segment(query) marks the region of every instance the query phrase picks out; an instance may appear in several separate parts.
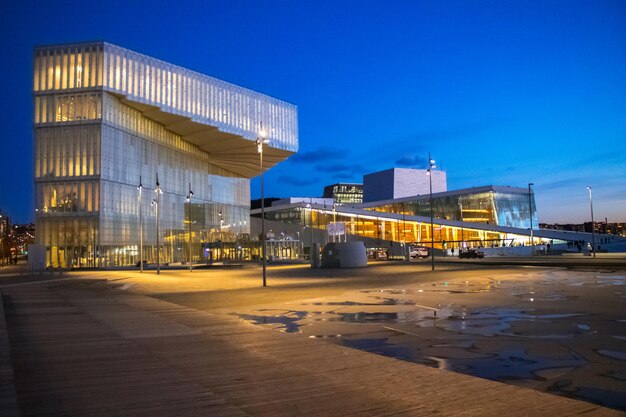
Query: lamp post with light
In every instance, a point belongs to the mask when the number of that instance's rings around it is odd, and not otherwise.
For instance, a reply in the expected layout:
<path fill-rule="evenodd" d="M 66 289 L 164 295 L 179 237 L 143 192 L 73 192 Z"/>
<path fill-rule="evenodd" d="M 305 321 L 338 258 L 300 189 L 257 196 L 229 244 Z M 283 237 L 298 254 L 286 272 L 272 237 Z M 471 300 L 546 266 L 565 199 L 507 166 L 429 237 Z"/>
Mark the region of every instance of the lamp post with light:
<path fill-rule="evenodd" d="M 143 272 L 143 229 L 142 206 L 142 179 L 140 175 L 140 181 L 138 187 L 137 186 L 138 192 L 138 198 L 139 220 L 140 224 L 139 231 L 140 236 L 139 255 L 140 272 L 144 273 Z"/>
<path fill-rule="evenodd" d="M 333 223 L 334 229 L 333 238 L 333 242 L 336 242 L 337 240 L 338 230 L 336 220 L 336 211 L 337 203 L 333 203 Z"/>
<path fill-rule="evenodd" d="M 592 250 L 593 256 L 595 259 L 596 255 L 595 236 L 594 218 L 593 209 L 592 192 L 592 188 L 591 186 L 587 186 L 589 193 L 590 206 L 591 218 L 592 241 Z"/>
<path fill-rule="evenodd" d="M 156 229 L 156 252 L 157 270 L 157 274 L 160 274 L 160 250 L 159 227 L 159 198 L 162 193 L 158 178 L 158 172 L 156 175 L 155 199 L 153 202 L 155 207 Z"/>
<path fill-rule="evenodd" d="M 194 194 L 192 190 L 191 189 L 191 185 L 189 182 L 189 191 L 187 196 L 188 210 L 189 233 L 189 271 L 192 272 L 192 240 L 191 219 L 191 200 Z"/>
<path fill-rule="evenodd" d="M 261 247 L 262 265 L 263 283 L 263 287 L 267 286 L 266 281 L 266 247 L 265 224 L 264 188 L 264 181 L 263 158 L 263 144 L 269 142 L 266 132 L 264 131 L 261 122 L 260 130 L 256 141 L 260 164 L 261 184 L 261 212 L 262 216 L 261 223 L 261 234 L 262 242 Z"/>
<path fill-rule="evenodd" d="M 531 186 L 535 185 L 533 183 L 529 183 L 528 186 L 528 195 L 529 209 L 530 229 L 530 233 L 531 253 L 531 257 L 534 256 L 534 238 L 533 234 L 532 213 L 532 207 L 531 190 Z"/>
<path fill-rule="evenodd" d="M 461 242 L 459 246 L 459 255 L 461 251 L 463 246 L 464 241 L 464 237 L 463 218 L 463 206 L 461 201 L 458 202 L 460 212 L 461 230 Z"/>
<path fill-rule="evenodd" d="M 431 222 L 430 223 L 431 245 L 431 259 L 432 271 L 436 270 L 435 269 L 434 250 L 434 213 L 433 208 L 432 185 L 432 170 L 436 167 L 435 160 L 431 159 L 431 155 L 429 152 L 429 166 L 427 170 L 427 174 L 429 177 L 429 187 L 430 195 L 429 199 L 430 211 Z"/>
<path fill-rule="evenodd" d="M 306 206 L 309 212 L 309 222 L 310 242 L 310 255 L 312 255 L 313 245 L 313 238 L 312 217 L 312 212 L 311 203 L 307 203 Z M 305 211 L 305 228 L 306 226 L 306 209 Z"/>

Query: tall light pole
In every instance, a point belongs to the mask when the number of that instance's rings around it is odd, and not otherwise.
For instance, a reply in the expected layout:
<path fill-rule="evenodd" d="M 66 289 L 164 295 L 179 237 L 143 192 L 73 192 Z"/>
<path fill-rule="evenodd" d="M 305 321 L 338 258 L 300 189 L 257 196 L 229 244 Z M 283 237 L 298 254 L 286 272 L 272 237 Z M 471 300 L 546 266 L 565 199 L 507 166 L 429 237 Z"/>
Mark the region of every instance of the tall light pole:
<path fill-rule="evenodd" d="M 309 212 L 309 221 L 310 241 L 310 256 L 312 256 L 313 244 L 313 238 L 312 217 L 312 212 L 311 203 L 307 203 L 306 206 Z M 305 228 L 306 226 L 306 210 L 305 212 Z"/>
<path fill-rule="evenodd" d="M 336 238 L 338 231 L 336 220 L 336 208 L 337 204 L 335 203 L 333 203 L 333 223 L 334 227 L 333 242 L 336 242 L 337 239 Z"/>
<path fill-rule="evenodd" d="M 188 208 L 189 233 L 189 271 L 192 272 L 192 240 L 191 219 L 191 200 L 194 194 L 192 190 L 191 189 L 191 185 L 189 182 L 189 190 L 187 198 Z"/>
<path fill-rule="evenodd" d="M 532 209 L 531 188 L 534 184 L 535 183 L 529 183 L 528 186 L 528 195 L 529 209 L 530 229 L 530 233 L 531 253 L 531 257 L 534 256 L 534 238 L 533 233 L 532 214 L 533 216 Z"/>
<path fill-rule="evenodd" d="M 432 271 L 436 270 L 435 269 L 434 250 L 434 212 L 433 208 L 432 185 L 432 170 L 436 167 L 435 160 L 431 159 L 431 156 L 429 152 L 429 166 L 427 170 L 427 174 L 429 177 L 430 196 L 429 199 L 431 223 L 430 225 L 431 243 L 431 257 Z"/>
<path fill-rule="evenodd" d="M 266 136 L 266 132 L 264 131 L 261 122 L 260 129 L 256 142 L 257 146 L 257 150 L 259 154 L 260 165 L 261 183 L 261 212 L 262 216 L 261 223 L 261 231 L 262 243 L 261 247 L 263 279 L 263 287 L 267 286 L 266 285 L 266 247 L 265 224 L 265 217 L 264 194 L 264 181 L 263 158 L 263 144 L 269 142 Z"/>
<path fill-rule="evenodd" d="M 461 231 L 461 242 L 459 246 L 459 255 L 461 251 L 464 241 L 464 231 L 462 223 L 463 223 L 463 206 L 461 201 L 458 202 L 458 203 L 460 211 Z"/>
<path fill-rule="evenodd" d="M 402 215 L 403 219 L 402 232 L 402 243 L 403 247 L 402 247 L 404 259 L 408 261 L 409 259 L 409 251 L 406 244 L 406 231 L 405 208 L 405 204 L 406 203 L 402 202 Z"/>
<path fill-rule="evenodd" d="M 591 186 L 587 186 L 589 193 L 590 206 L 591 218 L 592 241 L 592 248 L 593 256 L 595 259 L 596 255 L 595 236 L 594 218 L 593 209 L 592 192 L 592 188 Z"/>
<path fill-rule="evenodd" d="M 220 210 L 218 214 L 219 216 L 219 241 L 220 245 L 219 246 L 220 250 L 219 259 L 222 260 L 223 256 L 224 249 L 222 232 L 223 230 L 223 214 L 221 210 Z"/>
<path fill-rule="evenodd" d="M 138 192 L 138 203 L 140 227 L 139 230 L 140 237 L 139 254 L 140 272 L 144 273 L 143 272 L 143 230 L 142 207 L 142 179 L 140 175 L 140 181 L 138 187 L 137 186 Z"/>
<path fill-rule="evenodd" d="M 156 183 L 155 192 L 156 196 L 154 201 L 155 203 L 156 230 L 156 250 L 157 270 L 157 274 L 160 274 L 160 250 L 159 227 L 159 197 L 162 192 L 159 182 L 158 177 L 158 172 L 156 175 Z"/>

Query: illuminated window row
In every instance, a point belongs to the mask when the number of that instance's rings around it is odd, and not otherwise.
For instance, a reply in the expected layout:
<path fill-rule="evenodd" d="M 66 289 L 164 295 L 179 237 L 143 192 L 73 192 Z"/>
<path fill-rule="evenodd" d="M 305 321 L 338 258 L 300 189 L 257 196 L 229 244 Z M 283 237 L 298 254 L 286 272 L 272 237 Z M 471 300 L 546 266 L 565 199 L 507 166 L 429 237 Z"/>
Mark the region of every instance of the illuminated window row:
<path fill-rule="evenodd" d="M 54 49 L 40 49 L 35 52 L 34 63 L 34 73 L 33 88 L 35 92 L 51 90 L 59 90 L 102 86 L 103 50 L 103 44 L 95 44 L 64 48 L 60 50 Z"/>
<path fill-rule="evenodd" d="M 38 212 L 43 214 L 62 213 L 66 214 L 79 212 L 90 213 L 99 211 L 99 183 L 95 181 L 73 181 L 75 182 L 53 183 L 40 183 L 36 184 L 36 205 Z"/>
<path fill-rule="evenodd" d="M 83 93 L 85 94 L 61 95 L 51 96 L 53 95 L 39 96 L 35 96 L 35 124 L 48 123 L 70 122 L 86 120 L 94 120 L 102 118 L 102 105 L 101 94 L 93 93 Z"/>
<path fill-rule="evenodd" d="M 74 126 L 39 128 L 35 130 L 35 179 L 43 179 L 99 175 L 100 167 L 100 154 L 99 150 L 100 136 L 99 125 L 72 125 Z"/>

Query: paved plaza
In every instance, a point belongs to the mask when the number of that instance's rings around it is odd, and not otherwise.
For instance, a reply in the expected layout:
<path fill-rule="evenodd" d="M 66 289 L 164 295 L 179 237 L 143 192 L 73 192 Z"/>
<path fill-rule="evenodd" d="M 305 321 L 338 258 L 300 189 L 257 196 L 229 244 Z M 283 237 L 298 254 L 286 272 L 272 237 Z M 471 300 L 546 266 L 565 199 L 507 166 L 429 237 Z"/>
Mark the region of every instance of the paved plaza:
<path fill-rule="evenodd" d="M 590 269 L 575 265 L 565 268 L 484 265 L 477 263 L 441 263 L 433 273 L 428 262 L 374 264 L 364 269 L 312 269 L 305 265 L 273 265 L 268 270 L 268 288 L 261 287 L 260 268 L 253 266 L 161 271 L 86 271 L 44 276 L 0 275 L 4 313 L 0 341 L 10 349 L 10 355 L 1 355 L 2 404 L 8 415 L 92 416 L 281 415 L 495 415 L 623 415 L 619 394 L 625 392 L 626 321 L 623 311 L 625 270 L 617 261 Z"/>

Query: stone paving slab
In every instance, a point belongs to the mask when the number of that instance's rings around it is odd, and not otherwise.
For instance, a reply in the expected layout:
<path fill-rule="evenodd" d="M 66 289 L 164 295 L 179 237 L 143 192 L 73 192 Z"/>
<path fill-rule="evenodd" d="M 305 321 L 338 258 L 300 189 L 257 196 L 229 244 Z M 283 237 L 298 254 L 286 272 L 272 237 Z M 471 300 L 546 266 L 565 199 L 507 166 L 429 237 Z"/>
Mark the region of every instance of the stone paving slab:
<path fill-rule="evenodd" d="M 314 339 L 271 331 L 247 324 L 232 316 L 215 315 L 145 296 L 112 289 L 107 284 L 75 285 L 70 282 L 62 284 L 5 288 L 6 314 L 17 396 L 22 415 L 27 416 L 303 416 L 505 416 L 555 416 L 570 415 L 617 416 L 623 413 L 592 404 L 372 354 Z"/>

